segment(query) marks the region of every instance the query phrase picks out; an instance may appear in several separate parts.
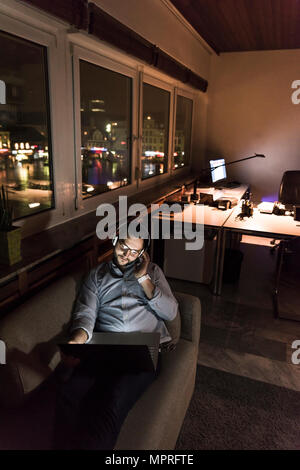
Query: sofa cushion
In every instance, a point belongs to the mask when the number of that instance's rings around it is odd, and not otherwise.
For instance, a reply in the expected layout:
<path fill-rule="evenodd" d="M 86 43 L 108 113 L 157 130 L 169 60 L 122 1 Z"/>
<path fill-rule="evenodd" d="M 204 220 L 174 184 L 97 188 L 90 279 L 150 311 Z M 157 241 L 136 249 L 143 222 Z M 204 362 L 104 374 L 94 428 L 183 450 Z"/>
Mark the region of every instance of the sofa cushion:
<path fill-rule="evenodd" d="M 178 302 L 180 307 L 181 319 L 181 338 L 191 341 L 198 345 L 200 337 L 201 317 L 201 304 L 199 298 L 188 294 L 176 292 L 174 294 Z"/>
<path fill-rule="evenodd" d="M 176 316 L 173 320 L 169 321 L 165 320 L 165 323 L 168 331 L 171 337 L 171 341 L 162 344 L 162 348 L 166 350 L 172 350 L 177 344 L 180 338 L 181 334 L 181 316 L 179 310 Z"/>

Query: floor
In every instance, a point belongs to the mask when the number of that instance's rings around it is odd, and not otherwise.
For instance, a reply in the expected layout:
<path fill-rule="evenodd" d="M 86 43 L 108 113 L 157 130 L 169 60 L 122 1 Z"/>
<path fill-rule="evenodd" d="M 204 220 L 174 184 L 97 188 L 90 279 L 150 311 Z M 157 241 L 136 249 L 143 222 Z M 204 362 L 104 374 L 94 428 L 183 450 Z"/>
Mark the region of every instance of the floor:
<path fill-rule="evenodd" d="M 272 290 L 276 259 L 276 254 L 271 254 L 269 247 L 241 243 L 240 248 L 244 255 L 240 276 L 238 281 L 234 283 L 224 283 L 221 296 L 214 296 L 207 285 L 182 280 L 168 279 L 173 290 L 199 296 L 202 306 L 201 336 L 198 360 L 199 364 L 295 390 L 300 391 L 300 365 L 293 364 L 291 358 L 293 350 L 291 346 L 294 340 L 300 340 L 300 322 L 286 319 L 274 319 L 273 312 Z"/>

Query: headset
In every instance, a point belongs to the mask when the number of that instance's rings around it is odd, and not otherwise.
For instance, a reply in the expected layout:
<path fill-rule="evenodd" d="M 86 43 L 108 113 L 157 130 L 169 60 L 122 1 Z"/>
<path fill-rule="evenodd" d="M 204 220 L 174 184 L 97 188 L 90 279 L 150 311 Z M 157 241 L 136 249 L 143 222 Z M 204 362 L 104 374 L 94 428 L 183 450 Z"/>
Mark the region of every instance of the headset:
<path fill-rule="evenodd" d="M 144 238 L 144 246 L 142 250 L 137 259 L 138 259 L 142 256 L 145 251 L 147 251 L 150 245 L 150 241 L 151 242 L 149 233 L 147 231 L 147 238 Z M 115 235 L 112 239 L 112 243 L 115 247 L 119 239 L 119 235 Z"/>

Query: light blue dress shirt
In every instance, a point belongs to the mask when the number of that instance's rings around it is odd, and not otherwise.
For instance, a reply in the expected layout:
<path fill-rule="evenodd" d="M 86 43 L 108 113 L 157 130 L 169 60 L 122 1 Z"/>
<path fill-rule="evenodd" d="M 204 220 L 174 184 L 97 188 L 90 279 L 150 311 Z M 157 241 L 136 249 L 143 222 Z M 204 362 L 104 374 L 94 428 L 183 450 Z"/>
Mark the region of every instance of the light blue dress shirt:
<path fill-rule="evenodd" d="M 161 269 L 155 264 L 150 262 L 148 266 L 148 272 L 155 287 L 152 299 L 148 299 L 142 287 L 138 282 L 134 274 L 136 266 L 131 264 L 122 272 L 113 260 L 106 263 L 102 263 L 90 272 L 84 281 L 75 305 L 71 331 L 80 328 L 86 331 L 88 338 L 87 343 L 92 337 L 93 331 L 128 332 L 160 332 L 160 343 L 166 342 L 172 339 L 163 320 L 173 320 L 176 316 L 178 309 L 178 304 Z"/>

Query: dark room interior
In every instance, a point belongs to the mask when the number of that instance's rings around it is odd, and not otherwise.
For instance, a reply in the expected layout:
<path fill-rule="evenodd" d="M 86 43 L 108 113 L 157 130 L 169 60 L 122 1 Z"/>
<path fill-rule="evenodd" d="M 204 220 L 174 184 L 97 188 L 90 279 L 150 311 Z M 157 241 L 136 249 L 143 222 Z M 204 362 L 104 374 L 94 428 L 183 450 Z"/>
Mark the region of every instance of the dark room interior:
<path fill-rule="evenodd" d="M 166 463 L 158 452 L 165 451 L 172 457 L 203 450 L 300 450 L 300 98 L 300 2 L 294 0 L 1 0 L 0 10 L 0 90 L 0 450 L 105 450 L 116 460 L 119 451 L 152 451 L 149 463 Z M 107 439 L 106 418 L 113 437 Z M 83 381 L 73 390 L 77 375 Z M 101 396 L 95 393 L 102 379 Z"/>

